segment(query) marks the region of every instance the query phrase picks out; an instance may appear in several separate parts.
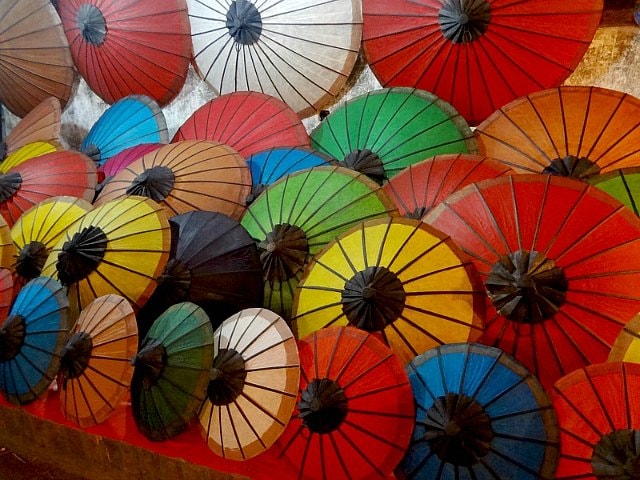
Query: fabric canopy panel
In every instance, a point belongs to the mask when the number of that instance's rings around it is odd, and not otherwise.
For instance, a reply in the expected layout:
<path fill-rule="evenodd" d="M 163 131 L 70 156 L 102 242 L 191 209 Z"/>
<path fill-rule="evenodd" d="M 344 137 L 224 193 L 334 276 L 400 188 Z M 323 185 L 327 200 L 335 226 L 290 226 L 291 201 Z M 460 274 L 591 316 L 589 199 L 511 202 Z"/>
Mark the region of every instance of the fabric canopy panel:
<path fill-rule="evenodd" d="M 76 82 L 76 77 L 73 60 L 61 21 L 52 3 L 48 0 L 3 0 L 0 6 L 0 100 L 11 112 L 22 118 L 43 101 L 52 96 L 58 99 L 64 108 L 73 94 Z"/>
<path fill-rule="evenodd" d="M 412 86 L 432 92 L 450 103 L 473 125 L 477 125 L 498 108 L 520 96 L 559 85 L 570 75 L 581 60 L 592 40 L 602 16 L 603 0 L 528 0 L 524 1 L 502 0 L 363 0 L 363 51 L 372 70 L 383 86 Z"/>
<path fill-rule="evenodd" d="M 191 57 L 190 31 L 186 0 L 57 0 L 56 2 L 76 67 L 91 89 L 107 103 L 111 104 L 127 95 L 138 94 L 145 95 L 155 100 L 161 106 L 165 106 L 179 94 L 185 82 Z"/>
<path fill-rule="evenodd" d="M 534 93 L 526 97 L 517 99 L 498 110 L 478 126 L 475 132 L 480 152 L 506 164 L 519 173 L 545 173 L 582 179 L 617 169 L 640 165 L 640 99 L 618 91 L 593 87 L 564 86 Z"/>
<path fill-rule="evenodd" d="M 197 0 L 188 0 L 194 53 L 194 62 L 200 74 L 218 95 L 244 90 L 260 91 L 280 99 L 286 103 L 302 118 L 310 116 L 335 99 L 345 84 L 356 62 L 361 40 L 361 6 L 358 0 L 335 0 L 328 2 L 319 2 L 312 0 L 239 0 L 220 2 L 204 2 Z"/>
<path fill-rule="evenodd" d="M 485 327 L 480 342 L 500 348 L 512 355 L 536 375 L 547 389 L 567 373 L 591 363 L 604 362 L 620 330 L 640 309 L 640 219 L 612 197 L 581 181 L 548 175 L 511 175 L 470 185 L 447 199 L 425 216 L 424 221 L 445 232 L 472 258 L 486 289 L 487 313 Z"/>

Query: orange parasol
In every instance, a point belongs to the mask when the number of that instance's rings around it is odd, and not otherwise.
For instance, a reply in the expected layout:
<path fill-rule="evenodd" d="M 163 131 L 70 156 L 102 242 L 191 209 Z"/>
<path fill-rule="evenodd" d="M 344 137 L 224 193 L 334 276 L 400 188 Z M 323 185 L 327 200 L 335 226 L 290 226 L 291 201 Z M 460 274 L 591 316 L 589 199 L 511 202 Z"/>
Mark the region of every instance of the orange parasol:
<path fill-rule="evenodd" d="M 61 407 L 64 415 L 82 427 L 86 428 L 102 422 L 115 410 L 128 391 L 133 372 L 131 360 L 137 352 L 138 342 L 136 319 L 132 308 L 127 300 L 117 295 L 110 294 L 96 299 L 82 311 L 62 350 L 58 380 L 61 385 Z"/>
<path fill-rule="evenodd" d="M 5 153 L 10 154 L 22 147 L 30 143 L 37 142 L 59 142 L 61 129 L 61 108 L 60 101 L 54 97 L 49 97 L 43 101 L 20 120 L 4 140 L 6 146 Z"/>
<path fill-rule="evenodd" d="M 640 99 L 618 91 L 594 87 L 565 86 L 534 93 L 526 97 L 519 98 L 499 109 L 477 127 L 476 134 L 479 151 L 508 165 L 519 173 L 542 173 L 583 178 L 625 167 L 640 166 Z"/>
<path fill-rule="evenodd" d="M 197 210 L 217 211 L 238 220 L 245 209 L 246 199 L 251 190 L 251 174 L 246 161 L 232 148 L 218 142 L 190 140 L 169 144 L 143 156 L 116 174 L 104 187 L 93 204 L 99 206 L 115 199 L 133 195 L 147 196 L 162 205 L 170 216 Z"/>

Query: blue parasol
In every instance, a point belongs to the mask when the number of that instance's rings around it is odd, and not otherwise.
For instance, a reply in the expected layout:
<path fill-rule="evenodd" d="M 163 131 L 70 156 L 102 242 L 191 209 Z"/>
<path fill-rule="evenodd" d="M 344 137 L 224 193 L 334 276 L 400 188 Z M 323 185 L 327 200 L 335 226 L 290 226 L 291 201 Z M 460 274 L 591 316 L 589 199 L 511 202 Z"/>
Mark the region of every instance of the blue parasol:
<path fill-rule="evenodd" d="M 49 277 L 37 277 L 26 284 L 19 292 L 8 316 L 0 326 L 0 390 L 4 391 L 9 401 L 18 404 L 25 404 L 33 401 L 47 388 L 57 374 L 60 362 L 61 352 L 71 327 L 68 299 L 60 283 Z"/>
<path fill-rule="evenodd" d="M 252 178 L 252 191 L 246 203 L 250 203 L 268 186 L 285 176 L 298 171 L 318 166 L 328 165 L 335 161 L 332 157 L 308 147 L 275 147 L 250 155 L 247 159 L 247 163 L 250 169 Z"/>
<path fill-rule="evenodd" d="M 467 343 L 445 345 L 432 349 L 417 357 L 407 366 L 416 404 L 416 422 L 411 443 L 402 466 L 408 479 L 433 479 L 466 478 L 478 480 L 504 478 L 523 480 L 553 478 L 557 460 L 559 444 L 559 433 L 555 414 L 548 396 L 537 379 L 513 358 L 496 348 Z"/>
<path fill-rule="evenodd" d="M 100 165 L 104 164 L 108 159 L 128 148 L 145 143 L 168 143 L 169 139 L 166 120 L 162 111 L 156 102 L 150 98 L 143 95 L 130 95 L 116 102 L 106 110 L 91 128 L 80 146 L 80 151 L 93 159 Z"/>

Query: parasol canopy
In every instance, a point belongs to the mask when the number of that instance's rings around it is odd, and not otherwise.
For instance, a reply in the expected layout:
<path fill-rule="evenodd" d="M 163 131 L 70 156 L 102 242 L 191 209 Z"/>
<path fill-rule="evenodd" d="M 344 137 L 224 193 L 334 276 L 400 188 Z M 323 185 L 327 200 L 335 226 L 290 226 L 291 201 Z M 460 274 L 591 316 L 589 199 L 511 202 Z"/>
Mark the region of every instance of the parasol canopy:
<path fill-rule="evenodd" d="M 310 142 L 305 126 L 294 111 L 286 104 L 279 99 L 263 93 L 248 91 L 239 91 L 218 96 L 198 108 L 179 128 L 173 138 L 172 142 L 187 140 L 213 140 L 230 146 L 245 158 L 260 151 L 275 147 L 308 147 Z"/>
<path fill-rule="evenodd" d="M 440 202 L 456 191 L 467 185 L 514 172 L 509 167 L 490 158 L 469 154 L 444 154 L 432 157 L 407 167 L 387 182 L 383 188 L 398 207 L 399 212 L 406 217 L 419 219 Z"/>
<path fill-rule="evenodd" d="M 38 277 L 26 284 L 17 295 L 8 317 L 4 318 L 0 328 L 0 390 L 4 391 L 9 401 L 16 404 L 27 404 L 37 399 L 49 386 L 58 371 L 62 350 L 72 323 L 69 311 L 69 304 L 63 288 L 56 280 L 48 277 Z"/>
<path fill-rule="evenodd" d="M 640 258 L 637 253 L 640 242 L 640 220 L 628 209 L 608 195 L 581 181 L 550 175 L 511 175 L 470 185 L 448 198 L 424 217 L 424 221 L 448 234 L 473 261 L 486 288 L 487 311 L 484 332 L 479 342 L 500 348 L 520 361 L 538 377 L 546 389 L 567 373 L 586 365 L 605 361 L 613 343 L 622 328 L 640 309 Z"/>
<path fill-rule="evenodd" d="M 274 147 L 250 155 L 246 160 L 251 172 L 252 182 L 252 190 L 246 203 L 251 203 L 268 186 L 285 176 L 306 169 L 331 164 L 335 161 L 326 155 L 308 147 Z"/>
<path fill-rule="evenodd" d="M 324 106 L 334 101 L 344 86 L 356 62 L 360 46 L 362 19 L 360 2 L 355 0 L 334 0 L 328 3 L 305 0 L 238 0 L 215 4 L 194 0 L 188 0 L 195 64 L 200 75 L 213 89 L 217 95 L 243 90 L 259 91 L 281 99 L 303 118 L 314 114 Z"/>
<path fill-rule="evenodd" d="M 244 460 L 254 457 L 271 447 L 285 429 L 295 408 L 300 379 L 300 363 L 296 341 L 285 320 L 269 310 L 257 308 L 243 310 L 224 321 L 214 333 L 214 355 L 207 392 L 207 396 L 199 414 L 201 431 L 210 449 L 218 455 L 233 460 Z"/>
<path fill-rule="evenodd" d="M 340 161 L 342 165 L 366 174 L 381 184 L 408 166 L 438 154 L 457 153 L 476 153 L 476 142 L 468 123 L 453 107 L 430 92 L 409 88 L 390 88 L 371 91 L 353 98 L 337 108 L 311 132 L 312 147 Z"/>
<path fill-rule="evenodd" d="M 399 360 L 389 349 L 373 336 L 361 330 L 349 327 L 336 327 L 321 330 L 299 341 L 298 345 L 301 368 L 301 378 L 296 408 L 289 424 L 273 448 L 276 455 L 284 461 L 283 465 L 298 478 L 313 479 L 339 478 L 360 479 L 387 478 L 405 454 L 413 426 L 414 410 L 410 384 Z"/>
<path fill-rule="evenodd" d="M 560 430 L 560 456 L 555 478 L 596 480 L 601 479 L 635 479 L 640 473 L 640 412 L 636 400 L 640 394 L 640 364 L 614 362 L 590 365 L 575 371 L 559 380 L 551 392 L 551 398 L 556 411 Z"/>
<path fill-rule="evenodd" d="M 636 314 L 621 330 L 612 347 L 607 360 L 609 362 L 627 362 L 640 363 L 640 315 Z"/>
<path fill-rule="evenodd" d="M 480 124 L 475 131 L 480 152 L 506 164 L 519 173 L 545 173 L 582 179 L 621 168 L 640 165 L 640 125 L 637 120 L 640 116 L 640 99 L 619 91 L 595 87 L 575 86 L 565 86 L 532 93 L 526 97 L 519 98 L 502 107 Z"/>
<path fill-rule="evenodd" d="M 182 432 L 196 416 L 205 396 L 213 360 L 213 329 L 205 312 L 195 304 L 184 302 L 170 307 L 155 321 L 142 343 L 138 352 L 132 361 L 135 366 L 134 374 L 131 384 L 131 395 L 134 420 L 142 433 L 153 441 L 167 440 Z"/>
<path fill-rule="evenodd" d="M 363 0 L 363 50 L 369 65 L 383 87 L 410 86 L 429 91 L 449 102 L 473 125 L 477 125 L 495 110 L 518 97 L 559 85 L 570 75 L 582 59 L 594 36 L 602 15 L 603 0 L 576 0 L 569 2 L 558 0 L 446 0 L 436 1 L 390 0 Z"/>
<path fill-rule="evenodd" d="M 111 104 L 129 95 L 136 94 L 147 95 L 163 107 L 175 98 L 185 83 L 191 56 L 190 28 L 185 0 L 56 0 L 57 7 L 76 67 L 91 89 L 107 103 Z"/>
<path fill-rule="evenodd" d="M 61 107 L 59 99 L 50 96 L 35 107 L 17 123 L 4 140 L 6 154 L 10 154 L 30 143 L 39 142 L 59 142 L 61 130 Z"/>
<path fill-rule="evenodd" d="M 137 353 L 138 343 L 138 335 L 135 315 L 129 302 L 122 297 L 111 294 L 96 299 L 81 312 L 63 348 L 58 380 L 60 384 L 61 408 L 64 416 L 83 428 L 87 428 L 103 422 L 117 408 L 128 392 L 133 370 L 130 359 Z"/>
<path fill-rule="evenodd" d="M 639 215 L 640 198 L 640 164 L 639 166 L 623 168 L 612 170 L 606 173 L 589 177 L 587 181 L 592 185 L 605 192 L 632 210 L 637 215 Z"/>
<path fill-rule="evenodd" d="M 418 220 L 396 217 L 371 220 L 361 223 L 334 240 L 315 256 L 297 287 L 293 307 L 293 328 L 299 339 L 323 327 L 348 325 L 379 335 L 404 364 L 428 349 L 445 343 L 474 341 L 481 335 L 484 315 L 484 293 L 474 268 L 450 238 Z"/>
<path fill-rule="evenodd" d="M 257 243 L 264 271 L 265 289 L 264 306 L 288 319 L 296 286 L 310 260 L 323 246 L 354 225 L 371 218 L 396 214 L 395 208 L 380 187 L 364 175 L 343 167 L 333 166 L 307 169 L 284 177 L 267 188 L 248 208 L 242 219 L 241 223 Z"/>
<path fill-rule="evenodd" d="M 127 198 L 109 202 L 88 212 L 67 229 L 50 253 L 41 273 L 56 278 L 67 288 L 72 310 L 76 316 L 96 298 L 109 294 L 117 294 L 127 299 L 137 311 L 156 289 L 156 278 L 163 270 L 168 260 L 170 244 L 170 232 L 167 218 L 161 207 L 156 202 L 144 197 L 132 196 Z"/>
<path fill-rule="evenodd" d="M 465 343 L 445 345 L 429 350 L 415 358 L 407 367 L 416 405 L 416 417 L 412 440 L 401 468 L 407 479 L 471 478 L 481 480 L 496 479 L 553 479 L 559 450 L 559 431 L 556 416 L 549 397 L 536 377 L 516 360 L 499 349 L 482 345 Z"/>
<path fill-rule="evenodd" d="M 78 152 L 67 150 L 62 150 L 33 158 L 23 162 L 0 175 L 0 212 L 12 227 L 23 213 L 42 201 L 52 197 L 61 196 L 71 196 L 91 202 L 95 194 L 97 179 L 96 165 L 86 156 Z"/>
<path fill-rule="evenodd" d="M 67 196 L 57 196 L 43 200 L 24 212 L 22 214 L 11 228 L 11 239 L 17 252 L 11 267 L 15 274 L 17 286 L 21 286 L 27 281 L 39 276 L 49 254 L 68 228 L 94 207 L 88 202 L 79 198 Z"/>
<path fill-rule="evenodd" d="M 110 158 L 128 148 L 145 143 L 168 143 L 168 134 L 166 120 L 162 111 L 156 102 L 144 95 L 130 95 L 119 100 L 112 105 L 104 112 L 90 129 L 80 146 L 80 151 L 92 158 L 97 164 L 102 165 Z"/>
<path fill-rule="evenodd" d="M 102 205 L 110 201 L 130 195 L 138 195 L 147 197 L 157 202 L 167 211 L 168 215 L 174 215 L 196 210 L 218 211 L 239 220 L 245 209 L 246 200 L 251 188 L 251 173 L 244 158 L 229 146 L 213 141 L 201 141 L 191 140 L 168 144 L 143 156 L 116 174 L 103 188 L 94 202 L 95 205 Z"/>
<path fill-rule="evenodd" d="M 0 172 L 5 173 L 12 168 L 30 159 L 46 154 L 64 150 L 63 146 L 58 141 L 37 141 L 29 143 L 19 148 L 8 155 L 0 163 Z"/>
<path fill-rule="evenodd" d="M 64 107 L 73 95 L 76 82 L 75 69 L 68 42 L 65 36 L 61 21 L 53 5 L 49 0 L 3 0 L 0 10 L 0 100 L 9 110 L 20 118 L 24 117 L 41 103 L 50 97 L 56 97 Z"/>
<path fill-rule="evenodd" d="M 13 263 L 15 262 L 16 250 L 11 237 L 11 228 L 2 215 L 0 215 L 0 268 L 5 268 L 12 269 Z"/>
<path fill-rule="evenodd" d="M 205 211 L 193 211 L 171 217 L 169 221 L 172 231 L 172 242 L 168 264 L 157 278 L 158 286 L 137 316 L 141 331 L 172 304 L 187 301 L 193 302 L 203 308 L 215 326 L 241 309 L 261 306 L 263 298 L 263 272 L 256 244 L 246 230 L 235 220 L 221 213 Z"/>

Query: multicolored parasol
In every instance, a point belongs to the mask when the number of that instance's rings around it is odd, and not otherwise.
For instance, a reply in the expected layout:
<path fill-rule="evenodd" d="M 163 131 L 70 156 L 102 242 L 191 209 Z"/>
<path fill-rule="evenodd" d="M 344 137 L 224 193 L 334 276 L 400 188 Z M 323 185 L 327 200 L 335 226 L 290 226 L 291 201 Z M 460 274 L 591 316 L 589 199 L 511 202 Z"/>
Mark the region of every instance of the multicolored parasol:
<path fill-rule="evenodd" d="M 640 364 L 614 362 L 590 365 L 575 371 L 559 380 L 551 392 L 551 398 L 556 411 L 560 430 L 560 455 L 555 479 L 586 479 L 590 480 L 609 479 L 635 479 L 640 472 L 640 410 L 636 401 L 640 392 Z"/>
<path fill-rule="evenodd" d="M 622 328 L 640 309 L 640 257 L 637 250 L 640 245 L 640 219 L 628 209 L 608 195 L 581 181 L 551 175 L 511 175 L 470 185 L 448 198 L 424 217 L 424 221 L 449 234 L 476 266 L 487 291 L 487 313 L 484 332 L 479 342 L 500 348 L 520 361 L 538 377 L 546 389 L 567 373 L 589 364 L 605 361 L 612 345 Z"/>
<path fill-rule="evenodd" d="M 468 123 L 451 105 L 429 92 L 410 88 L 391 88 L 375 90 L 351 99 L 336 109 L 311 132 L 312 147 L 338 160 L 345 166 L 366 174 L 379 183 L 392 177 L 408 166 L 438 154 L 457 153 L 476 153 L 476 142 Z"/>
<path fill-rule="evenodd" d="M 600 23 L 604 0 L 576 0 L 569 2 L 558 0 L 451 0 L 429 1 L 399 0 L 363 0 L 363 50 L 369 66 L 383 86 L 411 86 L 429 91 L 449 102 L 473 125 L 477 125 L 495 110 L 518 97 L 559 85 L 573 72 L 588 48 Z"/>
<path fill-rule="evenodd" d="M 435 156 L 407 167 L 382 186 L 384 190 L 397 206 L 400 213 L 405 217 L 420 219 L 432 208 L 453 193 L 469 184 L 514 172 L 510 168 L 503 164 L 490 158 L 469 154 L 445 154 Z"/>
<path fill-rule="evenodd" d="M 388 478 L 404 455 L 410 439 L 415 414 L 409 381 L 400 361 L 389 349 L 373 336 L 361 330 L 349 327 L 336 327 L 323 329 L 300 341 L 298 345 L 301 367 L 301 377 L 297 407 L 292 418 L 284 432 L 272 449 L 281 460 L 284 469 L 299 478 L 312 479 L 342 478 L 357 479 Z"/>
<path fill-rule="evenodd" d="M 22 118 L 35 108 L 43 101 L 52 96 L 58 99 L 64 108 L 74 93 L 77 78 L 75 74 L 74 64 L 59 16 L 50 0 L 4 0 L 0 6 L 0 100 L 12 113 Z"/>
<path fill-rule="evenodd" d="M 242 90 L 259 91 L 279 98 L 290 106 L 301 118 L 308 117 L 335 100 L 346 82 L 357 60 L 361 39 L 361 6 L 357 0 L 334 0 L 328 3 L 308 0 L 238 0 L 215 4 L 194 0 L 188 0 L 195 64 L 199 73 L 218 95 Z"/>
<path fill-rule="evenodd" d="M 246 460 L 263 452 L 272 446 L 286 427 L 294 410 L 300 381 L 300 363 L 296 341 L 285 320 L 267 309 L 254 308 L 240 311 L 223 322 L 214 333 L 214 357 L 205 401 L 199 413 L 201 431 L 210 449 L 222 457 L 235 460 Z"/>
<path fill-rule="evenodd" d="M 213 140 L 230 146 L 245 158 L 255 153 L 274 147 L 308 147 L 310 142 L 305 126 L 294 111 L 286 104 L 277 98 L 258 92 L 234 92 L 219 96 L 201 106 L 179 127 L 171 142 L 187 140 Z"/>
<path fill-rule="evenodd" d="M 42 270 L 42 274 L 58 278 L 67 289 L 73 314 L 77 317 L 81 311 L 97 298 L 109 294 L 117 294 L 127 299 L 137 311 L 157 287 L 156 280 L 168 261 L 170 242 L 170 231 L 166 214 L 156 202 L 144 197 L 132 196 L 124 199 L 111 201 L 90 211 L 69 227 L 50 253 Z"/>
<path fill-rule="evenodd" d="M 59 367 L 62 350 L 72 323 L 69 311 L 69 304 L 63 288 L 56 280 L 48 277 L 38 277 L 25 285 L 18 294 L 8 316 L 4 319 L 0 327 L 0 390 L 4 391 L 9 401 L 16 404 L 26 404 L 34 401 L 45 391 L 54 379 Z"/>
<path fill-rule="evenodd" d="M 135 315 L 131 306 L 127 300 L 119 296 L 111 294 L 97 298 L 81 312 L 62 350 L 58 380 L 60 384 L 60 402 L 63 414 L 75 423 L 85 428 L 101 423 L 117 408 L 128 392 L 133 370 L 131 359 L 137 353 L 138 343 L 138 335 Z"/>
<path fill-rule="evenodd" d="M 93 125 L 80 145 L 80 151 L 92 158 L 99 165 L 104 164 L 107 160 L 128 148 L 145 143 L 168 143 L 168 134 L 166 120 L 162 111 L 156 102 L 150 98 L 142 95 L 130 95 L 119 100 L 109 107 Z"/>
<path fill-rule="evenodd" d="M 474 341 L 481 335 L 484 315 L 484 293 L 474 268 L 450 238 L 419 220 L 396 217 L 365 221 L 339 236 L 314 257 L 297 287 L 292 312 L 294 329 L 299 339 L 324 327 L 349 325 L 379 335 L 404 364 L 428 349 L 445 343 Z"/>
<path fill-rule="evenodd" d="M 251 188 L 251 173 L 244 158 L 229 146 L 213 141 L 197 141 L 191 140 L 168 144 L 143 156 L 116 174 L 103 188 L 93 204 L 100 205 L 118 198 L 124 198 L 129 195 L 138 195 L 148 197 L 159 203 L 166 210 L 168 215 L 174 215 L 196 210 L 218 211 L 239 220 L 246 207 L 246 200 Z"/>
<path fill-rule="evenodd" d="M 156 441 L 166 440 L 184 431 L 196 416 L 205 396 L 213 360 L 213 329 L 205 312 L 195 304 L 185 302 L 172 306 L 157 319 L 144 339 L 137 354 L 132 361 L 135 366 L 131 387 L 132 406 L 134 419 L 141 432 L 150 439 Z"/>
<path fill-rule="evenodd" d="M 155 100 L 161 106 L 167 105 L 181 91 L 186 79 L 192 51 L 186 0 L 56 0 L 57 7 L 76 67 L 91 89 L 107 103 L 111 104 L 129 95 L 136 94 L 145 95 Z"/>
<path fill-rule="evenodd" d="M 549 397 L 536 377 L 513 358 L 499 349 L 482 345 L 465 343 L 446 345 L 429 350 L 415 358 L 407 367 L 416 403 L 416 420 L 412 440 L 401 467 L 407 479 L 420 479 L 465 478 L 481 480 L 498 479 L 553 479 L 558 457 L 560 436 L 556 416 Z"/>
<path fill-rule="evenodd" d="M 364 175 L 343 167 L 333 166 L 307 169 L 284 177 L 267 188 L 248 208 L 240 222 L 257 242 L 264 271 L 265 287 L 264 306 L 288 319 L 296 286 L 310 260 L 322 247 L 344 231 L 365 220 L 381 216 L 395 215 L 396 211 L 390 200 L 377 184 Z"/>
<path fill-rule="evenodd" d="M 640 99 L 618 91 L 596 87 L 565 86 L 533 93 L 527 97 L 519 98 L 501 108 L 479 125 L 475 131 L 480 152 L 506 164 L 519 173 L 546 173 L 583 179 L 595 175 L 630 166 L 640 166 L 640 126 L 637 120 L 640 116 Z"/>

